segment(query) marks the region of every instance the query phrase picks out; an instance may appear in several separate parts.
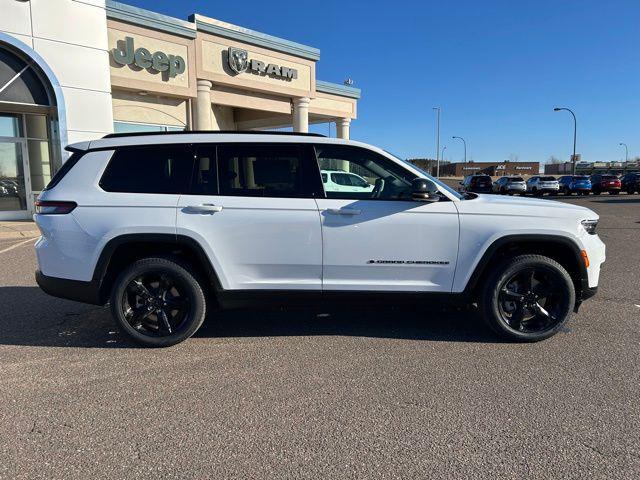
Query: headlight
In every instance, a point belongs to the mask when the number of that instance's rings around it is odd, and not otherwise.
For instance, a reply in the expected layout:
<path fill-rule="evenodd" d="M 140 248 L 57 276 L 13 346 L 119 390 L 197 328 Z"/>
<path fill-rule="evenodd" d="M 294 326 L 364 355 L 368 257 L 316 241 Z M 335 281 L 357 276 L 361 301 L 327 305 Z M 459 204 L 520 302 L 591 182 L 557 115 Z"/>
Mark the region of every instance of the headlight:
<path fill-rule="evenodd" d="M 583 220 L 581 223 L 583 227 L 586 231 L 588 234 L 595 235 L 596 233 L 596 229 L 598 224 L 598 220 Z"/>

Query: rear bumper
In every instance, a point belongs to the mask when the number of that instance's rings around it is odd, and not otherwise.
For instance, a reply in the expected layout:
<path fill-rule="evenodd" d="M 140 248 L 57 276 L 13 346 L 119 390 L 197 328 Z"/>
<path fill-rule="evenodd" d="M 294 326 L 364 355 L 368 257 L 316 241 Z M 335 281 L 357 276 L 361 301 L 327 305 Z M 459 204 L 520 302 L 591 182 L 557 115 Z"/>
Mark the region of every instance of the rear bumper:
<path fill-rule="evenodd" d="M 99 286 L 94 282 L 86 282 L 47 276 L 43 274 L 40 270 L 36 270 L 35 275 L 36 281 L 39 287 L 46 293 L 52 296 L 90 304 L 101 305 L 104 303 L 100 300 Z"/>

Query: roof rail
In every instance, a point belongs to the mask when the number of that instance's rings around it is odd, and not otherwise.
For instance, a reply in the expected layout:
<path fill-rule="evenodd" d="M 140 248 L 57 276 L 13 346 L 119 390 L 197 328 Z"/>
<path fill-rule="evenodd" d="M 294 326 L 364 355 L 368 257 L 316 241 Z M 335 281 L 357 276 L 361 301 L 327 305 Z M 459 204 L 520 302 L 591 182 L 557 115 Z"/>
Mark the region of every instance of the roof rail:
<path fill-rule="evenodd" d="M 159 132 L 142 132 L 120 133 L 116 133 L 108 134 L 102 137 L 103 139 L 116 138 L 144 136 L 182 135 L 201 134 L 236 134 L 243 135 L 247 134 L 262 135 L 302 136 L 319 137 L 326 137 L 325 135 L 314 133 L 282 132 L 284 131 L 260 131 L 256 130 L 244 131 L 228 131 L 224 130 L 208 131 L 201 130 L 203 131 L 181 131 Z"/>

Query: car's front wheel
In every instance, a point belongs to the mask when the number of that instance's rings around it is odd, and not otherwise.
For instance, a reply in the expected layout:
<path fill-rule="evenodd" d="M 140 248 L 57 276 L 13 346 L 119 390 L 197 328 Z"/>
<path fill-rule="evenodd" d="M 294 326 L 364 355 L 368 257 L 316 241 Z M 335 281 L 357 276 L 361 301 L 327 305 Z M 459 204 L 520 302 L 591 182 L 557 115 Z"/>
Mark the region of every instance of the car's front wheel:
<path fill-rule="evenodd" d="M 152 347 L 165 347 L 177 344 L 192 336 L 203 323 L 206 312 L 206 299 L 201 284 L 183 265 L 169 258 L 155 257 L 137 260 L 122 272 L 117 279 L 112 289 L 111 302 L 112 313 L 120 329 L 138 343 Z"/>
<path fill-rule="evenodd" d="M 535 342 L 551 337 L 560 330 L 570 317 L 575 301 L 575 288 L 572 280 L 566 269 L 553 259 L 539 255 L 522 255 L 505 260 L 488 278 L 482 291 L 479 303 L 485 321 L 499 336 L 511 340 L 525 342 Z"/>

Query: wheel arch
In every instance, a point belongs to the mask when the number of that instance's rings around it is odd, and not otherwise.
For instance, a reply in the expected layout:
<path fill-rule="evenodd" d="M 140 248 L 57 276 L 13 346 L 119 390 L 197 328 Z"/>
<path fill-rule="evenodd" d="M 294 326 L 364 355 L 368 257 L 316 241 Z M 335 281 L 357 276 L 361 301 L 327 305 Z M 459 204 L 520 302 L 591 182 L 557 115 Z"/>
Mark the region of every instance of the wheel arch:
<path fill-rule="evenodd" d="M 198 241 L 188 236 L 163 233 L 154 234 L 140 233 L 120 235 L 109 240 L 103 248 L 94 270 L 92 282 L 97 285 L 99 299 L 102 304 L 107 303 L 113 284 L 119 273 L 125 266 L 140 258 L 156 255 L 170 256 L 187 261 L 201 278 L 207 279 L 208 292 L 218 292 L 222 287 L 217 273 L 205 251 Z"/>
<path fill-rule="evenodd" d="M 588 289 L 588 273 L 582 257 L 582 252 L 578 244 L 570 238 L 559 235 L 537 234 L 516 234 L 502 237 L 497 239 L 487 247 L 475 267 L 464 289 L 464 293 L 471 297 L 476 295 L 479 287 L 491 271 L 491 263 L 512 256 L 523 254 L 540 254 L 558 261 L 569 273 L 576 289 L 576 298 L 580 298 L 580 294 L 583 290 Z"/>

